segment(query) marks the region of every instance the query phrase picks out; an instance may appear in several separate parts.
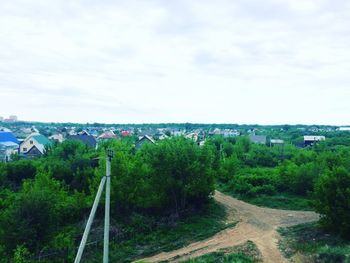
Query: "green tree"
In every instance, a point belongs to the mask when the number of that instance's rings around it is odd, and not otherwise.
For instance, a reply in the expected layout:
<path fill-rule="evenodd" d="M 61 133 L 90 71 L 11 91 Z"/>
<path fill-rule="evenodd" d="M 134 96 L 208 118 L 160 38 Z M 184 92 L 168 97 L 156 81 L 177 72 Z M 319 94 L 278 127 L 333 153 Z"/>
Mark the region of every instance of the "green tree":
<path fill-rule="evenodd" d="M 213 183 L 213 171 L 212 169 L 213 157 L 212 147 L 199 147 L 192 141 L 180 137 L 166 140 L 160 142 L 156 145 L 152 144 L 147 144 L 134 154 L 130 146 L 123 141 L 115 143 L 113 148 L 115 153 L 112 163 L 112 205 L 116 210 L 129 211 L 138 210 L 159 212 L 169 211 L 173 210 L 178 212 L 191 205 L 198 205 L 206 202 L 210 193 L 214 190 Z M 99 170 L 100 178 L 105 172 L 105 162 L 101 161 L 101 165 Z M 97 178 L 93 186 L 97 188 Z M 100 159 L 104 161 L 104 156 Z"/>
<path fill-rule="evenodd" d="M 38 174 L 34 180 L 24 182 L 23 187 L 20 192 L 8 196 L 0 215 L 0 243 L 5 245 L 6 252 L 10 255 L 17 246 L 23 245 L 32 252 L 37 252 L 39 249 L 48 244 L 60 227 L 73 222 L 78 214 L 86 207 L 78 196 L 68 196 L 67 192 L 62 187 L 59 182 L 52 179 L 46 174 Z"/>
<path fill-rule="evenodd" d="M 89 185 L 94 175 L 94 171 L 92 167 L 92 159 L 98 155 L 92 150 L 82 143 L 78 141 L 66 141 L 61 144 L 58 144 L 48 151 L 47 156 L 41 160 L 40 168 L 46 173 L 49 173 L 53 178 L 65 183 L 71 191 L 78 190 L 78 191 L 87 193 L 89 190 Z"/>
<path fill-rule="evenodd" d="M 343 167 L 339 167 L 321 176 L 317 182 L 314 196 L 315 198 L 315 210 L 321 214 L 321 222 L 325 227 L 342 235 L 343 237 L 350 238 L 350 174 L 348 170 Z"/>
<path fill-rule="evenodd" d="M 213 156 L 210 147 L 199 148 L 191 141 L 180 137 L 163 141 L 157 145 L 150 145 L 142 150 L 140 154 L 143 156 L 144 161 L 152 167 L 154 172 L 154 182 L 157 188 L 166 195 L 167 199 L 163 206 L 170 206 L 177 211 L 185 208 L 190 204 L 200 204 L 205 202 L 210 194 L 213 190 L 213 173 L 212 168 Z"/>
<path fill-rule="evenodd" d="M 36 164 L 33 160 L 22 159 L 17 161 L 11 162 L 6 165 L 6 170 L 7 180 L 16 188 L 21 185 L 23 179 L 33 179 L 37 171 Z"/>

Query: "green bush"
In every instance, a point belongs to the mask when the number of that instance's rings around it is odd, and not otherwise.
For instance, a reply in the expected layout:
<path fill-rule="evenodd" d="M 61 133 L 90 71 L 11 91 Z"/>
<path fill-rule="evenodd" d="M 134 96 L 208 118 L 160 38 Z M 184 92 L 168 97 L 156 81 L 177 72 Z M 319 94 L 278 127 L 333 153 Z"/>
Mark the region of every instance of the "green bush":
<path fill-rule="evenodd" d="M 230 188 L 234 193 L 245 196 L 250 197 L 261 195 L 271 195 L 275 193 L 276 189 L 276 175 L 275 171 L 269 168 L 256 168 L 254 169 L 246 169 L 241 171 L 240 174 L 232 178 L 230 182 Z"/>
<path fill-rule="evenodd" d="M 60 231 L 60 227 L 65 226 L 75 220 L 77 215 L 80 214 L 84 206 L 79 202 L 79 196 L 68 196 L 67 192 L 60 186 L 59 182 L 52 179 L 46 174 L 39 174 L 34 181 L 26 181 L 21 191 L 15 194 L 8 195 L 9 202 L 5 203 L 0 215 L 0 243 L 5 245 L 5 251 L 9 256 L 17 246 L 24 245 L 29 251 L 34 252 L 48 244 L 55 235 Z"/>
<path fill-rule="evenodd" d="M 160 213 L 179 212 L 192 206 L 197 206 L 207 203 L 209 196 L 214 190 L 213 152 L 211 147 L 198 147 L 194 142 L 181 137 L 161 141 L 157 144 L 146 144 L 135 153 L 130 146 L 122 142 L 117 142 L 111 147 L 114 149 L 115 155 L 112 161 L 112 175 L 111 200 L 112 210 L 123 214 L 127 213 L 131 213 L 135 211 L 149 213 Z M 105 174 L 105 161 L 102 157 L 98 173 L 99 177 L 95 179 L 94 187 L 96 189 L 99 182 L 99 178 Z"/>
<path fill-rule="evenodd" d="M 324 174 L 319 179 L 316 184 L 315 192 L 314 196 L 315 200 L 315 205 L 316 211 L 322 215 L 321 222 L 327 228 L 338 233 L 346 238 L 350 238 L 350 172 L 343 167 L 339 167 L 334 170 Z"/>

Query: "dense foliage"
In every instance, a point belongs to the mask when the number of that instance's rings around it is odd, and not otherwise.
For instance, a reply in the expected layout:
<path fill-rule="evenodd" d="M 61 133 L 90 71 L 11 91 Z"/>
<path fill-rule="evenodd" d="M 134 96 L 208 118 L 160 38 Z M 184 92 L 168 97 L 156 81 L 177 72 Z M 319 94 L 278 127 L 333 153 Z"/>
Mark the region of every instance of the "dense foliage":
<path fill-rule="evenodd" d="M 322 215 L 322 223 L 327 229 L 341 234 L 346 238 L 350 238 L 350 133 L 330 133 L 325 141 L 306 148 L 298 147 L 302 133 L 294 128 L 284 127 L 284 131 L 267 131 L 271 137 L 279 135 L 287 142 L 282 146 L 271 146 L 252 143 L 247 136 L 225 138 L 220 136 L 209 138 L 204 146 L 199 147 L 194 141 L 180 137 L 172 138 L 153 144 L 146 144 L 136 151 L 134 137 L 102 143 L 97 150 L 91 149 L 76 141 L 68 141 L 55 145 L 41 158 L 30 160 L 18 158 L 7 164 L 0 163 L 0 256 L 5 259 L 12 259 L 21 262 L 21 258 L 31 258 L 40 252 L 55 249 L 73 248 L 70 260 L 73 256 L 101 178 L 105 173 L 105 155 L 107 149 L 113 149 L 111 201 L 112 222 L 116 232 L 157 232 L 159 218 L 171 218 L 171 223 L 185 215 L 196 213 L 209 201 L 215 187 L 242 199 L 258 204 L 291 209 L 314 209 Z M 103 205 L 97 212 L 97 222 L 103 217 Z"/>
<path fill-rule="evenodd" d="M 214 189 L 213 157 L 211 149 L 207 147 L 199 148 L 193 141 L 182 138 L 175 138 L 156 144 L 145 145 L 137 152 L 130 141 L 118 141 L 102 144 L 99 150 L 90 149 L 76 141 L 67 141 L 52 148 L 41 158 L 34 160 L 22 159 L 5 164 L 0 163 L 1 200 L 0 205 L 0 251 L 4 258 L 8 258 L 23 255 L 36 254 L 46 248 L 63 248 L 67 246 L 74 247 L 79 240 L 83 224 L 82 220 L 87 216 L 101 177 L 105 175 L 105 148 L 112 148 L 116 154 L 112 160 L 112 193 L 111 208 L 113 218 L 127 222 L 129 218 L 144 220 L 146 215 L 157 215 L 162 216 L 174 213 L 178 218 L 180 213 L 190 209 L 199 208 L 203 205 L 208 203 L 209 198 Z M 94 160 L 100 156 L 100 165 L 95 169 Z"/>
<path fill-rule="evenodd" d="M 319 142 L 311 147 L 301 148 L 289 144 L 282 146 L 269 146 L 251 143 L 247 138 L 241 137 L 234 140 L 220 137 L 214 138 L 209 142 L 216 147 L 216 166 L 218 170 L 217 177 L 218 188 L 235 196 L 259 205 L 265 205 L 278 208 L 297 209 L 314 209 L 321 214 L 321 222 L 327 229 L 337 232 L 346 238 L 350 238 L 350 149 L 349 145 L 350 135 L 345 133 L 340 133 L 338 137 L 332 135 L 324 142 Z"/>
<path fill-rule="evenodd" d="M 330 233 L 316 223 L 308 223 L 290 227 L 277 229 L 280 234 L 281 234 L 282 238 L 279 243 L 279 246 L 285 257 L 292 258 L 293 256 L 303 254 L 303 262 L 318 262 L 322 263 L 337 262 L 350 262 L 350 241 L 345 240 L 338 235 L 333 233 Z"/>
<path fill-rule="evenodd" d="M 322 176 L 318 181 L 316 185 L 315 193 L 316 205 L 317 210 L 322 214 L 322 222 L 326 227 L 339 233 L 344 237 L 350 238 L 350 174 L 348 170 L 343 167 L 338 167 L 331 171 L 330 171 Z"/>

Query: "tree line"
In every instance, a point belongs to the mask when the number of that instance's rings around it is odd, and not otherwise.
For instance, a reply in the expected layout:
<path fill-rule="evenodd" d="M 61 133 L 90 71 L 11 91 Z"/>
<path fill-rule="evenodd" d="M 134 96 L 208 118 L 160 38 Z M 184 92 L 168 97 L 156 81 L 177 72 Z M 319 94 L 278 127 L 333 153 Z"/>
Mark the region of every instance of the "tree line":
<path fill-rule="evenodd" d="M 245 136 L 225 138 L 219 136 L 208 139 L 205 145 L 201 147 L 191 140 L 180 137 L 168 139 L 154 144 L 145 144 L 140 150 L 136 150 L 132 139 L 104 142 L 96 151 L 76 141 L 67 141 L 55 145 L 40 158 L 32 160 L 18 158 L 14 161 L 6 164 L 0 163 L 0 258 L 18 261 L 37 254 L 44 249 L 59 249 L 76 246 L 79 241 L 97 189 L 101 179 L 105 174 L 105 158 L 107 149 L 111 149 L 115 152 L 112 162 L 111 211 L 114 224 L 128 228 L 132 223 L 137 229 L 146 228 L 149 217 L 166 216 L 180 217 L 190 210 L 194 211 L 207 204 L 216 188 L 243 198 L 270 196 L 285 193 L 311 200 L 310 207 L 321 214 L 321 222 L 325 228 L 350 238 L 350 136 L 344 134 L 340 136 L 334 136 L 309 148 L 299 148 L 291 144 L 272 147 L 254 144 Z M 103 217 L 103 200 L 97 213 L 97 221 Z"/>
<path fill-rule="evenodd" d="M 212 166 L 213 158 L 212 149 L 208 147 L 199 148 L 194 142 L 180 137 L 160 142 L 156 145 L 146 144 L 137 152 L 129 140 L 104 143 L 97 151 L 89 148 L 77 141 L 66 141 L 53 147 L 42 157 L 35 160 L 20 159 L 6 164 L 0 163 L 0 255 L 5 259 L 14 259 L 16 255 L 34 255 L 47 248 L 57 248 L 74 247 L 79 240 L 86 217 L 87 217 L 101 177 L 105 175 L 105 155 L 107 149 L 113 149 L 115 154 L 112 163 L 111 209 L 112 218 L 127 223 L 130 218 L 142 220 L 149 216 L 165 216 L 171 214 L 178 216 L 187 209 L 195 209 L 207 203 L 214 188 L 214 171 Z M 101 205 L 97 215 L 97 220 L 103 216 L 103 205 Z M 96 158 L 100 164 L 96 166 Z"/>
<path fill-rule="evenodd" d="M 216 147 L 216 181 L 219 188 L 238 197 L 247 198 L 255 198 L 265 196 L 274 196 L 282 193 L 308 199 L 310 208 L 321 214 L 321 226 L 346 238 L 350 238 L 350 138 L 350 134 L 344 133 L 340 136 L 332 136 L 325 141 L 306 148 L 300 148 L 291 144 L 271 147 L 251 143 L 247 137 L 229 138 L 217 137 L 208 142 Z"/>

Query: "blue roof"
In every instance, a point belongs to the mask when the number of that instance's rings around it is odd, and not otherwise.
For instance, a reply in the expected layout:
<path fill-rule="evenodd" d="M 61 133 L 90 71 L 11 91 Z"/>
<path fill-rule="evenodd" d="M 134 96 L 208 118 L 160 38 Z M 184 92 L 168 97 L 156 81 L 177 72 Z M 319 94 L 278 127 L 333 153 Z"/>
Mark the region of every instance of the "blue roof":
<path fill-rule="evenodd" d="M 17 144 L 21 144 L 20 143 L 14 135 L 10 132 L 0 132 L 0 142 L 13 142 Z"/>

